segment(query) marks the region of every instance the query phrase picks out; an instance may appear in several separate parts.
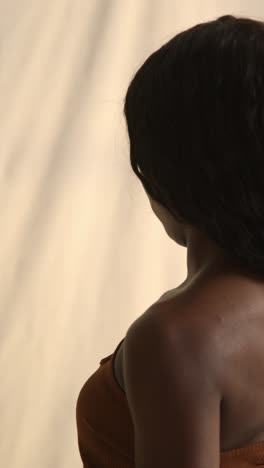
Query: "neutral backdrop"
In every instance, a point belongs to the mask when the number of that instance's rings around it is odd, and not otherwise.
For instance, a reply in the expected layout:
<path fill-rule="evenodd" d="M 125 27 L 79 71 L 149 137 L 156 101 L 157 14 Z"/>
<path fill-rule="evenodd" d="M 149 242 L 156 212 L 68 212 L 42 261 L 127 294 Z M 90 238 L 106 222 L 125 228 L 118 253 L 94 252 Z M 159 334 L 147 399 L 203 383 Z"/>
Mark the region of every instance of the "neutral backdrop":
<path fill-rule="evenodd" d="M 110 354 L 124 336 L 130 324 L 165 291 L 180 284 L 186 277 L 186 249 L 178 246 L 167 236 L 162 225 L 152 212 L 147 197 L 129 165 L 129 147 L 122 110 L 125 93 L 132 76 L 148 55 L 178 32 L 199 22 L 210 20 L 226 13 L 264 19 L 264 0 L 88 0 L 1 0 L 0 5 L 0 233 L 0 376 L 0 465 L 6 468 L 77 468 L 82 466 L 78 450 L 75 411 L 77 397 L 84 382 L 98 368 L 100 359 Z"/>

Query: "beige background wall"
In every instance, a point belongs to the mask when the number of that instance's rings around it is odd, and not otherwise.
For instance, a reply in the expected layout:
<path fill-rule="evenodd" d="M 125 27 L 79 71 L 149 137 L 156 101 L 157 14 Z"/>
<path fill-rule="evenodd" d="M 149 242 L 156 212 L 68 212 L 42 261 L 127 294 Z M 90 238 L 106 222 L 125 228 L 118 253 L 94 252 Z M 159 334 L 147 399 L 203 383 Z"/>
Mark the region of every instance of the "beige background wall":
<path fill-rule="evenodd" d="M 129 151 L 122 110 L 122 102 L 131 76 L 151 52 L 179 31 L 201 21 L 205 21 L 229 13 L 264 19 L 264 4 L 262 0 L 195 0 L 54 0 L 50 1 L 30 0 L 2 0 L 0 4 L 0 110 L 0 276 L 1 280 L 0 295 L 0 370 L 1 374 L 0 397 L 0 465 L 6 468 L 80 468 L 75 421 L 75 405 L 81 386 L 98 366 L 100 359 L 112 352 L 134 319 L 165 291 L 183 281 L 186 273 L 186 250 L 174 244 L 152 212 L 144 192 L 129 166 Z"/>

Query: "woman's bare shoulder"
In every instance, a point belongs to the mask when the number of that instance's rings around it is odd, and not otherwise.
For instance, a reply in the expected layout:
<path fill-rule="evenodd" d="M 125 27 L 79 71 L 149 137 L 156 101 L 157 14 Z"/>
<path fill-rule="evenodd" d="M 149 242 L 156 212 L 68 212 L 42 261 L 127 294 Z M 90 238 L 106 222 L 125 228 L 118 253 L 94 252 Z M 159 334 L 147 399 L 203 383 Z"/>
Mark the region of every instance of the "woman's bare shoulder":
<path fill-rule="evenodd" d="M 264 327 L 264 281 L 255 281 L 248 277 L 234 273 L 221 274 L 195 282 L 189 286 L 185 285 L 166 291 L 144 315 L 146 319 L 157 319 L 169 333 L 177 333 L 180 327 L 192 334 L 198 339 L 200 333 L 201 339 L 205 341 L 206 336 L 215 347 L 218 343 L 222 347 L 224 343 L 228 344 L 230 339 L 234 344 L 235 330 L 239 329 L 238 340 L 241 340 L 241 332 L 247 334 L 249 323 L 252 329 L 259 326 Z"/>

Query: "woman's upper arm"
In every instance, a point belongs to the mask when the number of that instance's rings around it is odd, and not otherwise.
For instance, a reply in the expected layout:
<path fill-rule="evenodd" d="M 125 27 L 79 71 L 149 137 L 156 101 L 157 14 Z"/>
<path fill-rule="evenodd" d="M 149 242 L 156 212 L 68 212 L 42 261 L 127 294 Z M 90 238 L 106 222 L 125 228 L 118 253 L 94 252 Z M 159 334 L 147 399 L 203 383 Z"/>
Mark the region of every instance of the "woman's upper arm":
<path fill-rule="evenodd" d="M 127 399 L 133 421 L 135 433 L 135 468 L 220 468 L 220 411 L 221 397 L 211 359 L 205 354 L 212 351 L 205 345 L 206 338 L 199 344 L 200 339 L 193 334 L 181 328 L 179 319 L 176 333 L 168 333 L 156 314 L 150 313 L 134 322 L 126 334 L 123 351 L 123 369 Z M 161 308 L 162 304 L 156 304 L 154 309 Z"/>

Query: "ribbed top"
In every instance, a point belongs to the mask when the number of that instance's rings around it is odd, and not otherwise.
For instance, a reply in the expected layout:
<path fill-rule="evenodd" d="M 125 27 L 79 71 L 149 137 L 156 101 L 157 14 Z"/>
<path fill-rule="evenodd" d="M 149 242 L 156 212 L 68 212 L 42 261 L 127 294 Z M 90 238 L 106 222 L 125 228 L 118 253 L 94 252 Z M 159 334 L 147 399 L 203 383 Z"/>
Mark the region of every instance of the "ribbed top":
<path fill-rule="evenodd" d="M 133 425 L 125 393 L 115 378 L 113 366 L 115 356 L 124 339 L 123 338 L 114 352 L 100 361 L 100 367 L 90 377 L 81 389 L 77 402 L 76 413 L 78 440 L 79 449 L 84 468 L 134 468 L 134 440 Z M 248 468 L 256 466 L 264 466 L 264 440 L 242 447 L 220 452 L 220 468 Z"/>

